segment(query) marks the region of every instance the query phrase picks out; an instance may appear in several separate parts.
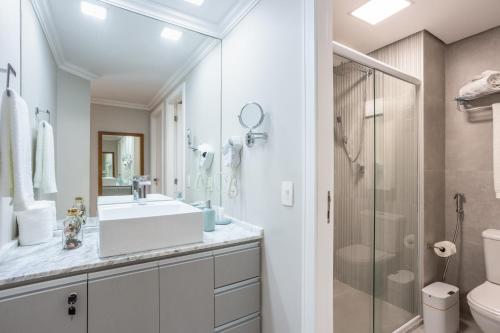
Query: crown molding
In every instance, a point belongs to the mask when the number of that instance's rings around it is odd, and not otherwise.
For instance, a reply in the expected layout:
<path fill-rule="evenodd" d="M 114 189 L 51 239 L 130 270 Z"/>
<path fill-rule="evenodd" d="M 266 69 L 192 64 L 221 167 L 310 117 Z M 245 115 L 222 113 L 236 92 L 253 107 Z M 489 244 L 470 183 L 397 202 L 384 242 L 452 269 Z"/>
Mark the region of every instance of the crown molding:
<path fill-rule="evenodd" d="M 218 34 L 220 39 L 224 38 L 234 29 L 243 18 L 247 16 L 250 11 L 261 1 L 259 0 L 252 0 L 240 2 L 226 15 L 219 25 L 218 30 Z"/>
<path fill-rule="evenodd" d="M 31 0 L 34 9 L 46 38 L 55 61 L 58 66 L 66 62 L 64 58 L 64 53 L 58 37 L 57 31 L 53 23 L 54 22 L 51 11 L 47 4 L 46 0 Z"/>
<path fill-rule="evenodd" d="M 53 23 L 54 22 L 51 11 L 47 4 L 47 0 L 31 0 L 34 9 L 46 38 L 50 49 L 58 68 L 72 74 L 87 80 L 94 80 L 100 76 L 94 73 L 93 73 L 66 60 L 63 49 L 60 42 L 57 31 Z"/>
<path fill-rule="evenodd" d="M 190 30 L 216 38 L 220 38 L 217 31 L 217 25 L 182 13 L 167 6 L 148 0 L 99 0 L 99 1 L 136 13 L 184 28 Z"/>
<path fill-rule="evenodd" d="M 199 19 L 193 16 L 184 14 L 167 6 L 148 0 L 98 0 L 105 3 L 162 21 L 182 27 L 218 39 L 223 39 L 257 4 L 261 0 L 240 0 L 236 6 L 230 10 L 221 22 L 215 23 L 205 20 Z"/>
<path fill-rule="evenodd" d="M 116 100 L 99 98 L 92 98 L 91 100 L 91 104 L 94 104 L 107 106 L 111 106 L 123 108 L 134 109 L 146 111 L 150 111 L 152 109 L 147 105 L 139 104 L 120 101 Z"/>
<path fill-rule="evenodd" d="M 154 109 L 173 89 L 175 89 L 191 70 L 199 64 L 216 46 L 220 45 L 220 40 L 207 40 L 199 47 L 182 67 L 172 75 L 169 79 L 156 94 L 148 105 L 150 110 Z"/>
<path fill-rule="evenodd" d="M 59 65 L 59 69 L 60 69 L 84 79 L 91 81 L 96 79 L 100 77 L 100 76 L 96 74 L 86 70 L 80 67 L 68 62 L 66 62 Z"/>

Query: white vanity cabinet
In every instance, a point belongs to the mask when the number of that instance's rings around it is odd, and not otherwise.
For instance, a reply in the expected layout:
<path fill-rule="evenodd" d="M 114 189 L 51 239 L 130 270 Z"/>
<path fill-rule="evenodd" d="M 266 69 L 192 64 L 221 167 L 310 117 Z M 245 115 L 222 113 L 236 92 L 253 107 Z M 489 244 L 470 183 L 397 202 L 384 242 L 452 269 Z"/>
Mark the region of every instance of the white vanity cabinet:
<path fill-rule="evenodd" d="M 214 260 L 211 253 L 202 253 L 160 261 L 160 333 L 207 333 L 214 329 Z"/>
<path fill-rule="evenodd" d="M 54 280 L 0 291 L 0 333 L 38 333 L 42 332 L 59 333 L 87 333 L 87 275 L 72 277 Z"/>
<path fill-rule="evenodd" d="M 214 251 L 214 305 L 215 333 L 260 333 L 260 315 L 261 299 L 260 270 L 260 248 L 259 243 L 252 243 L 225 248 Z"/>
<path fill-rule="evenodd" d="M 158 333 L 159 327 L 159 284 L 157 263 L 149 263 L 123 267 L 89 274 L 88 289 L 88 333 Z"/>
<path fill-rule="evenodd" d="M 260 242 L 232 246 L 138 264 L 130 264 L 120 267 L 8 289 L 0 291 L 0 333 L 133 333 L 260 333 Z"/>

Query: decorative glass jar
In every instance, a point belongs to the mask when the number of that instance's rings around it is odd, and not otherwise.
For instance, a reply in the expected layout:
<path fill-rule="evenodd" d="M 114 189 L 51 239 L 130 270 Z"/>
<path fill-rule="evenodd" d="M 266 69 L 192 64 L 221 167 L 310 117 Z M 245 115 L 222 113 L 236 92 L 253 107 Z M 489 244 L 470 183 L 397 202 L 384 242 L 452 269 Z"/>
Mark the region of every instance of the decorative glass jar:
<path fill-rule="evenodd" d="M 83 229 L 82 231 L 83 220 L 78 209 L 76 208 L 72 208 L 67 211 L 67 215 L 63 223 L 62 244 L 64 249 L 75 249 L 81 246 L 83 239 Z"/>

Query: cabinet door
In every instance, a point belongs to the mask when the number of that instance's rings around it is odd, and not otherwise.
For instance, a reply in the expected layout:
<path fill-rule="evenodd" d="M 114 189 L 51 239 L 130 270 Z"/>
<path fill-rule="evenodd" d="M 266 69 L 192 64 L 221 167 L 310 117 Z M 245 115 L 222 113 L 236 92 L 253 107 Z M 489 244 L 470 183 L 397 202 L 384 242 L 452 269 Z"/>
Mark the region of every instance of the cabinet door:
<path fill-rule="evenodd" d="M 68 332 L 77 333 L 87 333 L 87 285 L 86 276 L 73 277 L 46 282 L 0 291 L 0 332 L 17 333 L 38 333 L 42 332 L 59 333 L 64 333 Z M 73 305 L 68 305 L 68 299 L 72 294 L 76 294 L 71 298 L 75 301 Z M 70 306 L 74 307 L 74 315 L 70 315 L 68 312 Z"/>
<path fill-rule="evenodd" d="M 154 263 L 144 264 L 89 274 L 88 295 L 88 333 L 159 333 L 159 299 L 158 268 Z"/>
<path fill-rule="evenodd" d="M 206 254 L 189 256 L 176 260 L 176 259 L 163 261 L 160 268 L 160 333 L 205 333 L 213 331 L 214 325 L 214 270 L 213 257 Z"/>

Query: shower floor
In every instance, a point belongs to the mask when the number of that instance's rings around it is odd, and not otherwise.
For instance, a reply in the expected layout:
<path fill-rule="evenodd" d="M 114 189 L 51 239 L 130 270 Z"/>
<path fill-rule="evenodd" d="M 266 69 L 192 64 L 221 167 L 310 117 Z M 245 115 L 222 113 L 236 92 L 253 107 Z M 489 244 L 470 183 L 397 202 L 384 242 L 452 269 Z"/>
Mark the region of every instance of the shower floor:
<path fill-rule="evenodd" d="M 372 322 L 373 318 L 372 311 L 373 306 L 372 301 L 372 295 L 366 293 L 350 286 L 338 280 L 334 280 L 334 332 L 341 333 L 354 333 L 371 332 Z M 406 311 L 385 301 L 377 299 L 376 314 L 379 319 L 377 321 L 377 333 L 384 333 L 392 332 L 411 319 L 416 316 Z"/>

